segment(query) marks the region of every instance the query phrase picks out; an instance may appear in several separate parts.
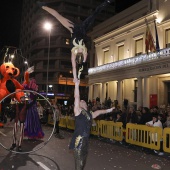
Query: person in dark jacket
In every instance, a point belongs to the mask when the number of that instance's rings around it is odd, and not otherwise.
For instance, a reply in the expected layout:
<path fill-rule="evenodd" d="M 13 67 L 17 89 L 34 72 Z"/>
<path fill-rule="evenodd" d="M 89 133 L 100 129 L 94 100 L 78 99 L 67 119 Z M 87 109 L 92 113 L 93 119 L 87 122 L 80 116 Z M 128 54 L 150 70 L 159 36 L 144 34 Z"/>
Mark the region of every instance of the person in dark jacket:
<path fill-rule="evenodd" d="M 127 115 L 127 123 L 133 123 L 137 124 L 138 122 L 138 117 L 135 111 L 133 106 L 132 105 L 129 109 L 129 111 Z"/>
<path fill-rule="evenodd" d="M 145 125 L 147 121 L 148 122 L 152 120 L 152 113 L 151 115 L 150 111 L 148 107 L 143 107 L 142 112 L 141 118 L 139 122 L 139 124 Z"/>

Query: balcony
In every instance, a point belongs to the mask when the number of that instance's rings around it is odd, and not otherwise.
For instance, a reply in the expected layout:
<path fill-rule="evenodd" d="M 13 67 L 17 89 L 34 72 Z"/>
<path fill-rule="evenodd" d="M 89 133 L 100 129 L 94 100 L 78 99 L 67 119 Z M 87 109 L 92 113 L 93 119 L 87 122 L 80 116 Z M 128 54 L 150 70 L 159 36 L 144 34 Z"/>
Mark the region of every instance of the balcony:
<path fill-rule="evenodd" d="M 91 75 L 105 72 L 113 70 L 120 69 L 132 66 L 136 66 L 141 64 L 148 63 L 150 61 L 159 61 L 160 59 L 164 59 L 169 58 L 170 60 L 170 48 L 167 48 L 160 50 L 160 52 L 155 53 L 143 54 L 133 57 L 129 58 L 119 61 L 114 62 L 107 64 L 102 65 L 97 67 L 91 68 L 88 69 L 88 74 Z"/>

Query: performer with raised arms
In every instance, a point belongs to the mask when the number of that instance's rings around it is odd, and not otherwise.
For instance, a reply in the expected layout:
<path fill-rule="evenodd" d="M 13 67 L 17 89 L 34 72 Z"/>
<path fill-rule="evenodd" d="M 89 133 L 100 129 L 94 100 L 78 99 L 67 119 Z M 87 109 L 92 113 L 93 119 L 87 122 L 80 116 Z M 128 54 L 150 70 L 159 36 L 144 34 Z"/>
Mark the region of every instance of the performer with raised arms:
<path fill-rule="evenodd" d="M 75 128 L 74 132 L 70 145 L 69 149 L 74 149 L 75 166 L 75 170 L 83 170 L 85 165 L 88 152 L 88 147 L 91 125 L 92 127 L 92 119 L 93 119 L 102 114 L 105 114 L 111 112 L 115 107 L 109 109 L 103 110 L 98 110 L 94 112 L 92 112 L 88 111 L 87 104 L 84 100 L 80 100 L 80 96 L 79 89 L 80 80 L 77 79 L 75 82 L 75 86 L 74 97 L 75 98 L 74 105 L 75 123 Z"/>

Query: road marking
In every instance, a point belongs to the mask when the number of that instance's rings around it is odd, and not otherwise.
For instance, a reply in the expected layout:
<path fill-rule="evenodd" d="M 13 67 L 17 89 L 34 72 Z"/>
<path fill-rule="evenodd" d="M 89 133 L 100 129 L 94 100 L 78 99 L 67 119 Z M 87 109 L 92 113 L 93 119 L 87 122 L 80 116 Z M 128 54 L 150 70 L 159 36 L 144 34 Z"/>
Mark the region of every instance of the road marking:
<path fill-rule="evenodd" d="M 37 162 L 42 168 L 46 170 L 50 170 L 48 167 L 41 162 Z"/>
<path fill-rule="evenodd" d="M 2 136 L 8 136 L 6 135 L 2 132 L 0 130 L 0 134 L 4 135 Z"/>

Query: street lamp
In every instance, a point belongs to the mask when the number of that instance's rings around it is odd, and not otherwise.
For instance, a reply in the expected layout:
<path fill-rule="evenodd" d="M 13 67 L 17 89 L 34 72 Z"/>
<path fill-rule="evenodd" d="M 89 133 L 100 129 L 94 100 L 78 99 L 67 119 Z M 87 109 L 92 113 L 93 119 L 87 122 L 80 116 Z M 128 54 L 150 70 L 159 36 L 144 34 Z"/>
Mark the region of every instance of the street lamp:
<path fill-rule="evenodd" d="M 49 35 L 49 39 L 47 40 L 49 40 L 48 45 L 48 53 L 47 66 L 47 73 L 46 86 L 46 97 L 47 99 L 48 89 L 48 81 L 49 67 L 49 61 L 50 47 L 50 38 L 52 26 L 52 24 L 48 22 L 47 21 L 44 25 L 44 29 L 48 31 Z"/>

